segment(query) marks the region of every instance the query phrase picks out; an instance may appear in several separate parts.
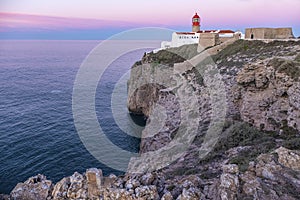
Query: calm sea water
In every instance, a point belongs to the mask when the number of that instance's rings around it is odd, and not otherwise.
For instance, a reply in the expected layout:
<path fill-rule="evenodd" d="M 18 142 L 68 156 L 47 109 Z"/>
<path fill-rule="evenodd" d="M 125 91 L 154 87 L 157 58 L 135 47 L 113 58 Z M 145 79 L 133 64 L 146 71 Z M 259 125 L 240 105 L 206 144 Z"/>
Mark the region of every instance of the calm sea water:
<path fill-rule="evenodd" d="M 72 98 L 73 84 L 78 70 L 84 59 L 95 46 L 99 44 L 99 41 L 0 41 L 0 193 L 9 193 L 18 182 L 24 181 L 29 177 L 40 173 L 45 175 L 55 182 L 66 176 L 72 175 L 76 171 L 82 173 L 88 168 L 94 167 L 102 169 L 106 175 L 110 173 L 118 174 L 122 173 L 106 166 L 93 157 L 85 148 L 78 136 L 74 123 L 72 111 Z M 98 120 L 107 136 L 111 139 L 113 143 L 129 151 L 138 152 L 139 139 L 125 134 L 116 123 L 112 114 L 111 105 L 111 95 L 116 83 L 120 78 L 132 65 L 136 61 L 140 59 L 145 51 L 150 49 L 143 49 L 129 52 L 113 62 L 106 70 L 98 85 L 96 97 L 96 111 Z M 130 118 L 128 114 L 121 112 L 122 117 L 125 127 Z M 113 49 L 109 52 L 114 53 Z M 126 128 L 130 130 L 131 126 Z"/>

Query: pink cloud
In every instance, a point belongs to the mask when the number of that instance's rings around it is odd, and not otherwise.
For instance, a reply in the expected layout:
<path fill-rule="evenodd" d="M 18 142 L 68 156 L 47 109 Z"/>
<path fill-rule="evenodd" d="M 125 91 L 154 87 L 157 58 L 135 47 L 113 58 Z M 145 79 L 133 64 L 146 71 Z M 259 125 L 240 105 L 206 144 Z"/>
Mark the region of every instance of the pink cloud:
<path fill-rule="evenodd" d="M 4 31 L 8 29 L 23 29 L 25 30 L 33 28 L 37 28 L 41 30 L 54 30 L 77 29 L 97 29 L 115 27 L 132 27 L 138 24 L 127 22 L 92 19 L 69 18 L 63 17 L 42 16 L 36 15 L 23 14 L 13 13 L 0 13 L 0 31 Z"/>

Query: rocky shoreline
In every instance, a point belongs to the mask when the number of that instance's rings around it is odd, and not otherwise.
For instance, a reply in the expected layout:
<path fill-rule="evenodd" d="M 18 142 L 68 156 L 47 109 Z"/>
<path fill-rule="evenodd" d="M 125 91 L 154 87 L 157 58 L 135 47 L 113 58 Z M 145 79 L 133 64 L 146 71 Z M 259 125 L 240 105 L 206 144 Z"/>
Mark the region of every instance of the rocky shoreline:
<path fill-rule="evenodd" d="M 18 184 L 9 195 L 1 195 L 0 199 L 56 199 L 157 199 L 172 200 L 199 199 L 203 200 L 234 199 L 288 199 L 300 199 L 300 67 L 300 41 L 277 41 L 269 42 L 239 40 L 220 51 L 216 51 L 208 57 L 205 53 L 213 52 L 212 48 L 198 54 L 196 45 L 191 45 L 147 54 L 132 67 L 130 79 L 128 83 L 128 109 L 133 113 L 145 115 L 148 119 L 140 146 L 141 158 L 130 161 L 128 173 L 119 177 L 112 175 L 104 178 L 100 169 L 89 169 L 83 174 L 75 172 L 72 176 L 64 178 L 55 185 L 43 175 L 38 175 Z M 171 156 L 165 156 L 176 147 L 184 148 L 184 154 L 173 150 Z"/>
<path fill-rule="evenodd" d="M 176 199 L 181 200 L 194 199 L 270 199 L 297 199 L 299 192 L 300 151 L 292 151 L 282 147 L 270 153 L 266 154 L 261 154 L 255 161 L 251 161 L 247 170 L 243 172 L 239 171 L 239 166 L 235 164 L 225 164 L 220 168 L 221 174 L 213 179 L 213 176 L 206 179 L 200 178 L 197 174 L 193 175 L 187 175 L 180 177 L 176 176 L 169 180 L 163 173 L 154 172 L 143 174 L 128 174 L 121 176 L 110 175 L 109 177 L 103 177 L 101 170 L 93 168 L 88 170 L 83 174 L 75 172 L 72 176 L 64 178 L 55 185 L 43 175 L 38 175 L 30 178 L 23 183 L 19 183 L 9 195 L 0 196 L 3 199 L 29 200 L 30 199 L 53 199 L 57 200 L 70 199 L 150 199 L 162 199 L 167 200 Z M 242 149 L 234 149 L 238 152 Z"/>

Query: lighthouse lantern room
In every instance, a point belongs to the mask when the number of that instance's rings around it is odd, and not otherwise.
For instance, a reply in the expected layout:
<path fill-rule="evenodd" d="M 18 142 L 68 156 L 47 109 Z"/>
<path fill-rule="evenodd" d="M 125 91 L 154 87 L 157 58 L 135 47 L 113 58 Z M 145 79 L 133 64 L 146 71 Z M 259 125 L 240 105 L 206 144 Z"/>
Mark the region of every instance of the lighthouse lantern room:
<path fill-rule="evenodd" d="M 198 14 L 196 12 L 192 19 L 192 32 L 196 32 L 200 31 L 200 18 Z"/>

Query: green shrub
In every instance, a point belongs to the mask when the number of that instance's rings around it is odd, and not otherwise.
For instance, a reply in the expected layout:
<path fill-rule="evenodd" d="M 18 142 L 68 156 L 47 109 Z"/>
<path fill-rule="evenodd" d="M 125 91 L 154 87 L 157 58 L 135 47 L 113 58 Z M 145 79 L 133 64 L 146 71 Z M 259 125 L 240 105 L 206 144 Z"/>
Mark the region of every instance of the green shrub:
<path fill-rule="evenodd" d="M 242 122 L 235 122 L 225 130 L 219 140 L 219 141 L 215 147 L 215 150 L 225 151 L 229 149 L 234 147 L 241 146 L 253 145 L 264 137 L 268 137 L 265 133 L 260 131 L 256 128 L 246 123 Z"/>
<path fill-rule="evenodd" d="M 263 153 L 268 153 L 276 148 L 276 142 L 275 138 L 276 134 L 272 132 L 267 132 L 261 131 L 247 123 L 243 122 L 227 122 L 222 134 L 214 148 L 209 154 L 208 156 L 198 162 L 200 165 L 224 158 L 224 152 L 232 148 L 242 146 L 248 146 L 240 152 L 236 157 L 229 158 L 229 163 L 236 164 L 238 165 L 241 171 L 245 171 L 248 167 L 249 162 L 254 160 L 259 155 Z"/>
<path fill-rule="evenodd" d="M 283 146 L 286 148 L 293 150 L 300 150 L 300 139 L 299 137 L 295 137 L 290 139 L 289 139 L 283 142 Z"/>
<path fill-rule="evenodd" d="M 249 163 L 250 161 L 254 161 L 259 155 L 264 153 L 268 153 L 272 150 L 276 148 L 276 144 L 274 140 L 271 139 L 270 141 L 262 141 L 261 143 L 254 146 L 250 148 L 248 148 L 240 152 L 236 157 L 230 158 L 229 163 L 232 164 L 236 164 L 239 166 L 239 170 L 242 172 L 244 172 L 248 169 Z"/>
<path fill-rule="evenodd" d="M 296 63 L 292 61 L 290 61 L 277 59 L 276 58 L 277 62 L 274 67 L 275 67 L 275 70 L 281 73 L 284 73 L 291 77 L 295 80 L 299 80 L 298 79 L 300 76 L 300 67 L 296 65 Z M 273 63 L 275 63 L 274 61 Z"/>

